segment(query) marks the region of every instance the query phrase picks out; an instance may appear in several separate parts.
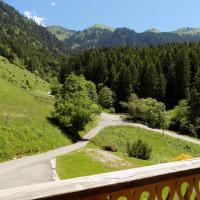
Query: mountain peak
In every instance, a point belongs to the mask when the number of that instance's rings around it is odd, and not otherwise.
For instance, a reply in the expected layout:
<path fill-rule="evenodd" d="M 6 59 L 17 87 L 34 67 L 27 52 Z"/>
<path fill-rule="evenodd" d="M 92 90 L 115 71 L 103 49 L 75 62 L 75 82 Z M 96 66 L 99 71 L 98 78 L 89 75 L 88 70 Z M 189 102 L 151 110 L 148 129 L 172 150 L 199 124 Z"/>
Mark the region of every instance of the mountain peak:
<path fill-rule="evenodd" d="M 89 28 L 90 29 L 102 29 L 109 30 L 113 32 L 115 29 L 116 28 L 111 27 L 101 24 L 96 24 Z"/>
<path fill-rule="evenodd" d="M 56 25 L 54 26 L 48 26 L 47 28 L 50 33 L 51 31 L 51 34 L 55 35 L 57 38 L 58 39 L 62 41 L 63 41 L 73 35 L 76 31 L 64 28 L 60 26 Z"/>
<path fill-rule="evenodd" d="M 148 29 L 147 32 L 160 33 L 160 30 L 156 28 L 150 28 L 152 29 Z"/>
<path fill-rule="evenodd" d="M 200 28 L 195 28 L 187 27 L 183 27 L 185 28 L 181 28 L 174 31 L 176 33 L 180 35 L 199 35 L 200 33 Z"/>

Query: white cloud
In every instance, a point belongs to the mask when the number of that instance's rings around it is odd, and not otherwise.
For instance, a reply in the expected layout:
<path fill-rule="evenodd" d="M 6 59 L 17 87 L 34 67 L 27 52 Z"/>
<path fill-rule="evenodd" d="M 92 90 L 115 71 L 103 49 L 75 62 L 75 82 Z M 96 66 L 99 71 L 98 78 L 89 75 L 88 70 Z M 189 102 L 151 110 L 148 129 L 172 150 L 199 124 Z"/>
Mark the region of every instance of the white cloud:
<path fill-rule="evenodd" d="M 56 6 L 56 2 L 51 2 L 51 6 L 53 7 Z"/>
<path fill-rule="evenodd" d="M 35 11 L 25 11 L 24 14 L 24 16 L 28 18 L 28 19 L 32 19 L 34 21 L 38 24 L 44 26 L 45 26 L 45 22 L 44 24 L 45 18 L 41 17 L 38 16 Z"/>

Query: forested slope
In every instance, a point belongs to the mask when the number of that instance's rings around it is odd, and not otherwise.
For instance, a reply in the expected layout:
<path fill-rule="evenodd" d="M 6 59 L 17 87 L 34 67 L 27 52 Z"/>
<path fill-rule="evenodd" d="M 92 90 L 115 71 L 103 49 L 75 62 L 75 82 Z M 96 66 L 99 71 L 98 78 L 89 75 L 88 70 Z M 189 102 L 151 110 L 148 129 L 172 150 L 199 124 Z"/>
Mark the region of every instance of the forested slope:
<path fill-rule="evenodd" d="M 64 40 L 64 44 L 69 48 L 76 52 L 76 51 L 80 51 L 86 49 L 104 47 L 117 47 L 127 45 L 131 47 L 143 47 L 147 46 L 152 45 L 156 46 L 174 42 L 180 43 L 187 42 L 200 41 L 200 36 L 199 29 L 194 29 L 190 28 L 184 29 L 178 29 L 177 31 L 167 32 L 161 32 L 155 29 L 151 29 L 147 31 L 139 33 L 135 31 L 128 28 L 118 28 L 114 29 L 108 28 L 104 26 L 98 27 L 100 26 L 94 26 L 81 31 L 75 32 L 69 37 Z"/>
<path fill-rule="evenodd" d="M 66 49 L 59 40 L 54 37 L 46 28 L 38 25 L 35 22 L 28 19 L 22 15 L 12 7 L 6 4 L 2 1 L 0 1 L 0 54 L 8 59 L 12 62 L 20 65 L 24 65 L 27 69 L 46 78 L 53 75 L 58 71 L 62 57 L 69 52 Z"/>
<path fill-rule="evenodd" d="M 64 82 L 66 76 L 71 72 L 75 72 L 79 74 L 83 74 L 88 80 L 92 80 L 97 85 L 101 83 L 111 88 L 116 93 L 116 102 L 125 101 L 129 98 L 130 94 L 134 92 L 141 97 L 151 97 L 166 103 L 167 107 L 171 108 L 177 104 L 179 100 L 186 98 L 187 95 L 193 85 L 196 75 L 200 68 L 200 43 L 187 43 L 183 44 L 170 44 L 163 46 L 155 47 L 137 48 L 121 47 L 112 49 L 108 48 L 92 49 L 73 56 L 69 58 L 65 66 L 62 67 L 62 72 L 60 75 L 61 82 Z"/>

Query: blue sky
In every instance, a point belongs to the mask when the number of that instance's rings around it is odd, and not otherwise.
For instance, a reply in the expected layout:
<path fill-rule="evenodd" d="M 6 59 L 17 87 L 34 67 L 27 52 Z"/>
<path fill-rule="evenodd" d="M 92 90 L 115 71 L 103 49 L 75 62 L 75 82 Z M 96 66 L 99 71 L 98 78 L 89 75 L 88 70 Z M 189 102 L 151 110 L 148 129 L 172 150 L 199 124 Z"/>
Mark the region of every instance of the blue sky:
<path fill-rule="evenodd" d="M 29 18 L 34 18 L 39 23 L 45 25 L 60 25 L 70 29 L 81 30 L 98 23 L 114 27 L 127 27 L 135 30 L 139 32 L 144 31 L 149 28 L 157 28 L 163 31 L 168 31 L 183 27 L 200 27 L 200 0 L 3 0 L 13 6 L 23 14 L 25 13 Z"/>

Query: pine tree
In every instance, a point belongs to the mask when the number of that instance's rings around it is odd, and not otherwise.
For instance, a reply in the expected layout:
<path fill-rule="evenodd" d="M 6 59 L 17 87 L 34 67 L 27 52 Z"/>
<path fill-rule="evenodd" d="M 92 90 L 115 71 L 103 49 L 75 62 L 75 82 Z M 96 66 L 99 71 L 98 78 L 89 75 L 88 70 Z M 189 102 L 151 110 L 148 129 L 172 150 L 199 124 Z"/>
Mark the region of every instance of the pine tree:
<path fill-rule="evenodd" d="M 178 86 L 176 80 L 175 64 L 173 63 L 172 62 L 168 68 L 167 78 L 166 95 L 166 103 L 168 108 L 174 108 L 172 107 L 178 103 L 178 96 L 177 98 L 178 92 Z"/>
<path fill-rule="evenodd" d="M 127 101 L 133 91 L 132 88 L 131 74 L 129 68 L 128 70 L 126 66 L 124 65 L 126 64 L 122 64 L 120 68 L 119 74 L 118 76 L 116 92 L 118 102 L 123 101 Z"/>
<path fill-rule="evenodd" d="M 200 72 L 199 70 L 195 78 L 195 81 L 190 93 L 189 103 L 190 109 L 190 116 L 191 124 L 193 124 L 195 131 L 198 137 L 200 137 Z"/>
<path fill-rule="evenodd" d="M 196 74 L 195 81 L 191 90 L 190 95 L 189 103 L 191 111 L 191 119 L 193 122 L 197 119 L 195 118 L 200 118 L 200 71 Z"/>
<path fill-rule="evenodd" d="M 178 57 L 176 65 L 176 79 L 178 87 L 178 99 L 180 100 L 186 98 L 188 91 L 190 87 L 190 81 L 191 69 L 189 57 L 187 49 L 185 49 L 178 52 Z"/>
<path fill-rule="evenodd" d="M 141 96 L 145 98 L 151 97 L 155 97 L 156 95 L 156 90 L 157 74 L 156 69 L 154 64 L 150 61 L 146 62 L 145 63 L 146 66 L 143 67 L 143 71 L 141 79 Z"/>
<path fill-rule="evenodd" d="M 162 73 L 158 74 L 156 88 L 156 98 L 159 102 L 160 101 L 164 102 L 166 93 L 166 80 L 164 74 L 161 72 Z"/>

